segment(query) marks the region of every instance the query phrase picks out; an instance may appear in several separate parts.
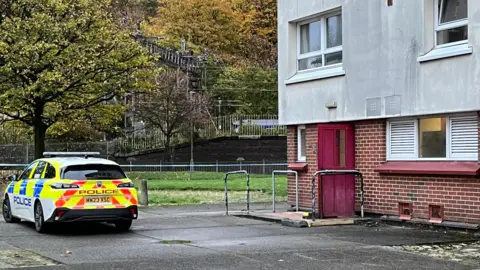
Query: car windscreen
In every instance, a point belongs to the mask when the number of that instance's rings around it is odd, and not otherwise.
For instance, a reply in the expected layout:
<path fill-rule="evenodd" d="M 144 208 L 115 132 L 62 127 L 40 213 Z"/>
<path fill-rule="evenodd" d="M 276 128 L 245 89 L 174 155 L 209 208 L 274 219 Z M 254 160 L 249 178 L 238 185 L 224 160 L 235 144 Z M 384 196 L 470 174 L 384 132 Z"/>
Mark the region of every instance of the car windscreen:
<path fill-rule="evenodd" d="M 126 178 L 126 175 L 120 167 L 116 165 L 92 164 L 86 165 L 74 165 L 66 167 L 63 174 L 63 179 L 74 180 L 87 180 L 91 179 L 95 180 L 110 179 L 119 179 Z"/>

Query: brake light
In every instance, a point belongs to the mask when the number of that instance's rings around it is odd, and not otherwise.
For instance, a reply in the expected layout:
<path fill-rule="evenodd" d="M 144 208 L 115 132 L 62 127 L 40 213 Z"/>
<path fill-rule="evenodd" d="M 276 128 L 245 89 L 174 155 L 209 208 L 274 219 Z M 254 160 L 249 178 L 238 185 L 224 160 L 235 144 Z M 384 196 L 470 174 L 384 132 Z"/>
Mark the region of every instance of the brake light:
<path fill-rule="evenodd" d="M 137 214 L 136 209 L 132 208 L 131 207 L 130 211 L 133 217 L 136 218 L 137 216 Z"/>
<path fill-rule="evenodd" d="M 122 183 L 117 185 L 118 188 L 134 188 L 134 184 L 131 182 L 125 182 L 127 183 Z"/>
<path fill-rule="evenodd" d="M 49 186 L 53 188 L 54 189 L 78 189 L 79 187 L 78 185 L 74 184 L 58 183 L 54 183 Z"/>
<path fill-rule="evenodd" d="M 64 211 L 58 211 L 55 216 L 55 219 L 56 221 L 60 219 L 65 213 Z"/>

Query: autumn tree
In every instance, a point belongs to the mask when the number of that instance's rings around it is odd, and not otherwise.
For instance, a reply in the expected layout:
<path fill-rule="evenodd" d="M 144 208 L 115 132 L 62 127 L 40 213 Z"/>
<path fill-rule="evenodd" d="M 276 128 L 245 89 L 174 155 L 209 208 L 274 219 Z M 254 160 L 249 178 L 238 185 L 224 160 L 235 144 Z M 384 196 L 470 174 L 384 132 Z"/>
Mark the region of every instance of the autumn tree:
<path fill-rule="evenodd" d="M 107 11 L 110 6 L 110 0 L 81 0 L 77 1 L 67 0 L 1 0 L 0 5 L 0 73 L 0 114 L 8 116 L 10 120 L 18 120 L 33 128 L 35 144 L 35 158 L 41 157 L 45 149 L 45 134 L 51 126 L 72 116 L 87 120 L 96 109 L 104 108 L 106 102 L 128 90 L 140 88 L 144 80 L 140 76 L 147 76 L 150 65 L 149 58 L 141 47 L 133 41 L 129 35 L 118 28 L 114 23 L 111 14 Z"/>
<path fill-rule="evenodd" d="M 150 19 L 156 15 L 158 7 L 158 0 L 112 0 L 110 6 L 109 10 L 113 16 L 114 20 L 119 26 L 132 32 L 134 32 L 139 29 L 144 22 L 148 22 Z"/>
<path fill-rule="evenodd" d="M 182 1 L 174 0 L 159 0 L 160 4 L 157 14 L 145 28 L 145 34 L 153 36 L 163 36 L 161 42 L 165 45 L 175 46 L 176 47 L 180 46 L 181 39 L 186 39 L 188 47 L 199 53 L 203 48 L 207 48 L 219 54 L 233 54 L 238 48 L 240 35 L 239 34 L 238 24 L 232 5 L 233 0 L 186 0 Z"/>
<path fill-rule="evenodd" d="M 240 100 L 241 104 L 235 104 L 236 107 L 223 109 L 225 113 L 234 113 L 247 115 L 258 114 L 276 114 L 278 109 L 277 75 L 275 70 L 251 66 L 245 64 L 241 66 L 233 66 L 225 68 L 218 77 L 211 92 L 216 93 L 215 99 L 228 100 Z"/>
<path fill-rule="evenodd" d="M 137 112 L 137 116 L 145 122 L 147 126 L 158 128 L 164 136 L 164 160 L 173 160 L 172 149 L 175 144 L 171 141 L 175 136 L 181 133 L 185 128 L 189 128 L 189 123 L 200 124 L 206 119 L 207 112 L 207 97 L 188 90 L 188 76 L 178 69 L 170 70 L 159 73 L 156 77 L 155 87 L 150 91 L 137 98 L 137 103 L 140 108 Z"/>
<path fill-rule="evenodd" d="M 239 19 L 242 38 L 240 52 L 239 52 L 243 57 L 260 66 L 266 68 L 276 69 L 277 63 L 277 0 L 238 0 L 237 4 L 235 7 L 235 15 L 241 19 Z"/>

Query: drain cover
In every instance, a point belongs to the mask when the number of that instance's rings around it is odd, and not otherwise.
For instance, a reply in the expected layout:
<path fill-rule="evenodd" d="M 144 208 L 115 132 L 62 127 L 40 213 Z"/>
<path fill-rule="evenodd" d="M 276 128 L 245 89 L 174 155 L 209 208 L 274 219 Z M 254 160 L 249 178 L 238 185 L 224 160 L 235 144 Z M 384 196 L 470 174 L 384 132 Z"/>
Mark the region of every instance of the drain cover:
<path fill-rule="evenodd" d="M 188 244 L 192 243 L 192 241 L 186 240 L 163 240 L 159 242 L 162 244 Z"/>

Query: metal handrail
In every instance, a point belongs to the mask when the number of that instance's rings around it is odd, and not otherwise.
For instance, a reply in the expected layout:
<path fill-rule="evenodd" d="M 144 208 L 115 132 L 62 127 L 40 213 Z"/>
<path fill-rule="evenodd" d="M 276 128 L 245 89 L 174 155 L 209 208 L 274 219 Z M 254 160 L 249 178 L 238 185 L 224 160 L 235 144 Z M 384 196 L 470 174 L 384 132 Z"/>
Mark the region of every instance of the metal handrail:
<path fill-rule="evenodd" d="M 295 178 L 296 196 L 296 212 L 299 212 L 299 203 L 298 184 L 298 173 L 297 171 L 289 170 L 275 170 L 273 171 L 272 172 L 272 195 L 273 199 L 272 203 L 273 213 L 275 213 L 275 173 L 294 174 L 295 174 Z"/>
<path fill-rule="evenodd" d="M 247 214 L 249 214 L 250 206 L 250 177 L 249 173 L 245 170 L 238 170 L 240 171 L 235 171 L 227 172 L 225 175 L 224 181 L 225 199 L 226 214 L 228 217 L 228 176 L 231 174 L 245 174 L 247 177 Z"/>
<path fill-rule="evenodd" d="M 364 186 L 363 175 L 357 170 L 319 170 L 314 173 L 312 179 L 312 210 L 311 214 L 312 216 L 312 220 L 315 221 L 316 215 L 316 208 L 315 210 L 316 204 L 315 205 L 316 199 L 316 188 L 315 183 L 316 185 L 316 179 L 317 175 L 323 176 L 324 175 L 331 175 L 348 174 L 352 174 L 356 176 L 360 176 L 360 193 L 361 215 L 362 219 L 364 216 Z M 320 176 L 320 184 L 322 184 L 322 179 Z M 321 216 L 320 218 L 324 217 L 323 216 L 323 212 Z"/>

